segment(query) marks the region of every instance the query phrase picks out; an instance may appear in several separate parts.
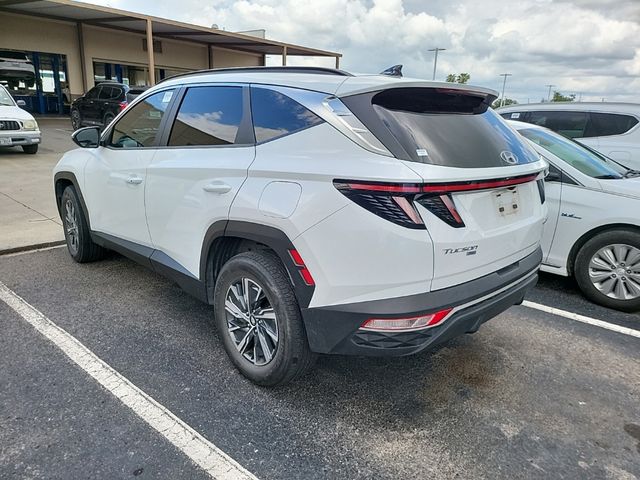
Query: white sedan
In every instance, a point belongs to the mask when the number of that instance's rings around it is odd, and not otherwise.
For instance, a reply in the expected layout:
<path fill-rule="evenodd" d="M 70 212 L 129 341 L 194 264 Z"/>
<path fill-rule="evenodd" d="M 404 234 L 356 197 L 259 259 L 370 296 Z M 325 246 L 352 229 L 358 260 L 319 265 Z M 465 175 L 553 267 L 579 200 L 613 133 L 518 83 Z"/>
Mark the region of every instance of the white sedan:
<path fill-rule="evenodd" d="M 7 90 L 0 84 L 0 147 L 4 147 L 21 146 L 24 152 L 28 154 L 33 154 L 37 153 L 39 144 L 41 140 L 41 133 L 35 120 L 32 115 L 19 107 L 25 103 L 20 101 L 17 104 Z"/>
<path fill-rule="evenodd" d="M 624 311 L 640 311 L 640 172 L 629 169 L 574 141 L 568 139 L 545 128 L 526 123 L 511 121 L 507 122 L 532 143 L 534 147 L 550 164 L 550 170 L 545 182 L 549 215 L 542 242 L 543 254 L 542 270 L 564 276 L 574 276 L 584 295 L 599 304 Z"/>

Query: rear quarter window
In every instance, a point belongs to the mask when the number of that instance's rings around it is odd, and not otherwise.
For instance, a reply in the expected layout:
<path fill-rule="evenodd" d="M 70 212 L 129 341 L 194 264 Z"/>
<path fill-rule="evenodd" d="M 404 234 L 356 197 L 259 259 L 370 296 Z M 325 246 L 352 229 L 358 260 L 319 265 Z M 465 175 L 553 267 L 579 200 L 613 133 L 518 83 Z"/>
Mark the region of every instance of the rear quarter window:
<path fill-rule="evenodd" d="M 590 115 L 590 124 L 584 137 L 593 137 L 619 135 L 626 133 L 638 124 L 638 119 L 631 115 L 608 113 L 604 113 L 592 112 Z"/>

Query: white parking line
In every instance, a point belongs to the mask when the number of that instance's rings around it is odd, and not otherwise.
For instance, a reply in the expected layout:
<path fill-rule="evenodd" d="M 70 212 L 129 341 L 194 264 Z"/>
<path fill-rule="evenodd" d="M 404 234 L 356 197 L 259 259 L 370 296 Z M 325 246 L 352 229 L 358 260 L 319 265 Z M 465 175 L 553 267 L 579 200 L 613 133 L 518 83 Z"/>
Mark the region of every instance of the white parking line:
<path fill-rule="evenodd" d="M 591 325 L 638 338 L 640 338 L 640 331 L 625 327 L 603 321 L 571 312 L 525 300 L 522 304 L 524 306 L 569 319 Z"/>
<path fill-rule="evenodd" d="M 39 332 L 54 344 L 76 364 L 148 424 L 187 456 L 213 478 L 223 480 L 257 480 L 256 477 L 166 408 L 160 404 L 103 361 L 74 337 L 53 322 L 2 283 L 0 281 L 0 299 L 10 307 Z"/>

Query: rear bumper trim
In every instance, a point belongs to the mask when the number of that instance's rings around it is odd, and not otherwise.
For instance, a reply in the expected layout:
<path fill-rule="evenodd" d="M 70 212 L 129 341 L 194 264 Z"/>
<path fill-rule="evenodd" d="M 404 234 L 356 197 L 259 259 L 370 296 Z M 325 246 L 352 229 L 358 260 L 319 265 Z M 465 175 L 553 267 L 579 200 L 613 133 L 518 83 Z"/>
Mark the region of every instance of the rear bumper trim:
<path fill-rule="evenodd" d="M 302 310 L 310 346 L 314 352 L 365 355 L 407 355 L 436 345 L 463 333 L 476 331 L 481 324 L 515 304 L 521 303 L 527 291 L 535 285 L 542 256 L 541 250 L 537 249 L 534 253 L 497 272 L 463 284 L 437 291 L 397 298 L 324 307 L 308 308 Z M 439 326 L 412 332 L 375 332 L 359 329 L 364 321 L 372 317 L 387 317 L 414 316 L 433 312 L 452 306 L 452 312 Z"/>

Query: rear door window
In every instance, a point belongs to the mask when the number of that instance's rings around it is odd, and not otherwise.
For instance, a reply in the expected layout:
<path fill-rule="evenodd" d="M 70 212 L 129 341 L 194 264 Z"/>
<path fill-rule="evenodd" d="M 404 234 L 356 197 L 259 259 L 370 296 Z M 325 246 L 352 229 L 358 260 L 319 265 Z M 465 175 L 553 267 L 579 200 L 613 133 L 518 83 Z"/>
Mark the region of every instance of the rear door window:
<path fill-rule="evenodd" d="M 618 135 L 626 133 L 638 124 L 638 120 L 635 116 L 621 114 L 590 112 L 590 125 L 584 137 L 594 137 Z"/>
<path fill-rule="evenodd" d="M 305 129 L 323 123 L 322 119 L 296 101 L 277 91 L 251 86 L 251 106 L 256 142 L 260 143 Z"/>
<path fill-rule="evenodd" d="M 585 112 L 557 111 L 533 111 L 529 113 L 527 121 L 533 124 L 543 126 L 552 130 L 568 138 L 584 138 L 589 118 L 589 114 Z"/>
<path fill-rule="evenodd" d="M 172 128 L 168 144 L 170 146 L 197 146 L 232 145 L 237 143 L 238 134 L 243 117 L 243 87 L 229 86 L 205 86 L 203 87 L 192 87 L 188 89 L 179 108 L 178 113 Z"/>

